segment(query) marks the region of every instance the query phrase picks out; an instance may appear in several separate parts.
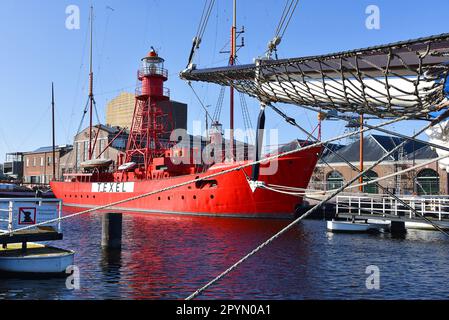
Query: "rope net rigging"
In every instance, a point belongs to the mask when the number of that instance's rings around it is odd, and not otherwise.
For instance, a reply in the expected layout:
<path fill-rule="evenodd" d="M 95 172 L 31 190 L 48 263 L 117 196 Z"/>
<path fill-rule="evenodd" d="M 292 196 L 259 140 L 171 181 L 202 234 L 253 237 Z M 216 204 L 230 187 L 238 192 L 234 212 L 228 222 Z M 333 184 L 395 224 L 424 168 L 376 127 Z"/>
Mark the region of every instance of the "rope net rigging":
<path fill-rule="evenodd" d="M 415 118 L 427 118 L 429 113 L 440 110 L 447 106 L 446 86 L 449 69 L 449 34 L 434 36 L 373 47 L 318 56 L 277 60 L 265 59 L 258 59 L 255 64 L 231 66 L 205 69 L 186 69 L 180 75 L 183 80 L 210 82 L 225 86 L 232 86 L 237 90 L 256 98 L 263 103 L 281 102 L 307 106 L 315 109 L 336 110 L 340 112 L 354 112 L 360 114 L 369 114 L 380 118 L 408 116 Z"/>

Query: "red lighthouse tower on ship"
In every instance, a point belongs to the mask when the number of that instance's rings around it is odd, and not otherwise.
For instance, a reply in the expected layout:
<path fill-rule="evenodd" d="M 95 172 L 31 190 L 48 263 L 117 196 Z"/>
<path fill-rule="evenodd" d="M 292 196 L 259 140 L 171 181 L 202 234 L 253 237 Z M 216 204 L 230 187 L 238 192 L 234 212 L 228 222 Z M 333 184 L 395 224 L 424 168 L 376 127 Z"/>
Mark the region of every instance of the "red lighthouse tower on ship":
<path fill-rule="evenodd" d="M 89 167 L 84 167 L 83 171 L 65 175 L 64 181 L 51 181 L 51 187 L 56 197 L 61 198 L 66 206 L 89 208 L 108 205 L 110 209 L 124 211 L 164 214 L 198 215 L 253 218 L 257 217 L 276 218 L 293 216 L 295 209 L 302 201 L 301 197 L 264 189 L 252 189 L 248 179 L 255 170 L 250 166 L 237 170 L 238 166 L 247 164 L 249 160 L 238 162 L 203 164 L 192 161 L 202 150 L 189 145 L 169 141 L 171 131 L 180 125 L 173 120 L 173 116 L 178 111 L 169 97 L 168 90 L 163 87 L 168 78 L 163 59 L 153 49 L 142 60 L 142 64 L 138 71 L 139 84 L 136 93 L 135 108 L 127 145 L 125 163 L 120 159 L 117 167 L 111 165 L 112 161 L 105 161 L 97 157 Z M 300 188 L 306 188 L 318 158 L 321 147 L 315 147 L 279 158 L 275 164 L 277 169 L 273 172 L 258 171 L 259 181 L 264 184 Z M 275 161 L 269 161 L 260 167 L 270 167 Z M 235 168 L 232 172 L 220 175 L 218 173 Z M 188 161 L 171 161 L 183 159 Z"/>
<path fill-rule="evenodd" d="M 142 60 L 142 64 L 137 74 L 139 84 L 136 90 L 136 101 L 131 129 L 128 141 L 126 155 L 126 162 L 129 163 L 133 162 L 139 164 L 147 176 L 150 174 L 149 169 L 153 159 L 164 156 L 171 146 L 167 138 L 174 127 L 172 117 L 172 110 L 161 110 L 160 101 L 169 101 L 169 90 L 163 86 L 164 82 L 168 80 L 168 73 L 164 66 L 164 59 L 159 56 L 153 48 Z"/>

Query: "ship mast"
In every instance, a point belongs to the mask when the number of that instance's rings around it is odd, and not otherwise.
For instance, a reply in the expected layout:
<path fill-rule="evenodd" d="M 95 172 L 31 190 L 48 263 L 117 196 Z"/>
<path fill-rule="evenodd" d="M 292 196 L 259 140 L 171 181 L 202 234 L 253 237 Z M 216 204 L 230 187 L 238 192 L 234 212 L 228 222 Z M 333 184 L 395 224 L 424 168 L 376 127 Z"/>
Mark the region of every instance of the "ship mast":
<path fill-rule="evenodd" d="M 90 17 L 90 62 L 89 85 L 89 115 L 90 119 L 89 130 L 89 143 L 88 160 L 92 160 L 93 151 L 92 148 L 92 137 L 93 129 L 92 131 L 93 111 L 94 96 L 93 93 L 93 6 L 91 6 Z"/>
<path fill-rule="evenodd" d="M 230 66 L 235 65 L 236 53 L 236 0 L 233 0 L 233 23 L 231 29 L 231 46 L 229 64 Z M 234 147 L 234 88 L 231 84 L 230 89 L 230 142 L 231 156 L 231 160 L 234 160 L 234 154 L 235 156 Z"/>
<path fill-rule="evenodd" d="M 360 121 L 360 132 L 359 151 L 359 169 L 362 173 L 364 169 L 364 135 L 363 131 L 364 125 L 364 117 L 362 113 L 360 116 L 359 123 Z M 363 174 L 359 179 L 359 183 L 361 184 L 363 184 Z M 363 192 L 363 187 L 362 185 L 359 187 L 359 191 L 362 192 Z"/>
<path fill-rule="evenodd" d="M 54 84 L 52 81 L 52 103 L 51 101 L 52 109 L 52 164 L 53 166 L 52 171 L 53 177 L 52 175 L 52 180 L 56 180 L 56 163 L 55 165 L 56 160 L 56 156 L 55 135 L 55 107 L 54 88 Z"/>

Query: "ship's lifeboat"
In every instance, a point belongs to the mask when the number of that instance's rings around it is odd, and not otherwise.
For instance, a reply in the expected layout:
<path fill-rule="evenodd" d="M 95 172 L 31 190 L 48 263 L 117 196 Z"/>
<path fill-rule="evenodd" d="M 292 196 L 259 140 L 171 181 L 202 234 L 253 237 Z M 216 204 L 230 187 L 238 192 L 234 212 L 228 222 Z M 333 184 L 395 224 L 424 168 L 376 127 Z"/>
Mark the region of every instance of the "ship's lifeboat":
<path fill-rule="evenodd" d="M 129 163 L 125 163 L 118 167 L 118 170 L 123 171 L 127 171 L 132 169 L 136 167 L 137 164 L 134 162 L 127 162 Z"/>
<path fill-rule="evenodd" d="M 80 164 L 81 168 L 88 169 L 98 169 L 103 168 L 101 169 L 107 168 L 111 165 L 113 161 L 109 159 L 93 159 L 95 160 L 90 160 L 83 162 Z"/>

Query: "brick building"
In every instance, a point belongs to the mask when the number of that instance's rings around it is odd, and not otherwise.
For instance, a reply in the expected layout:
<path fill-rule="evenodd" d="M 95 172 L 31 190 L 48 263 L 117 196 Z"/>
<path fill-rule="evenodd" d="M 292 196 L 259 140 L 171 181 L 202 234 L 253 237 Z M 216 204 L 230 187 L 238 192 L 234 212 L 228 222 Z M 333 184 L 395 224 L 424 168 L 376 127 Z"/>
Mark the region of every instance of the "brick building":
<path fill-rule="evenodd" d="M 93 159 L 97 158 L 104 159 L 111 159 L 115 164 L 120 154 L 124 154 L 128 137 L 128 133 L 125 131 L 120 134 L 114 141 L 114 139 L 120 132 L 121 128 L 102 125 L 93 126 L 93 135 L 98 137 L 92 139 L 93 149 Z M 61 177 L 65 173 L 72 173 L 80 171 L 80 164 L 88 159 L 89 141 L 89 126 L 74 137 L 73 149 L 61 158 Z M 109 144 L 111 145 L 107 148 L 106 148 Z"/>
<path fill-rule="evenodd" d="M 448 195 L 448 183 L 447 172 L 439 167 L 438 162 L 430 164 L 408 172 L 380 181 L 380 185 L 392 192 L 399 194 L 436 195 L 443 194 Z M 399 172 L 438 157 L 437 153 L 425 144 L 411 141 L 407 141 L 404 146 L 400 148 L 383 162 L 372 170 L 367 173 L 371 179 L 385 176 Z M 315 169 L 309 188 L 324 190 L 335 189 L 359 174 L 339 157 L 332 153 L 326 152 Z M 405 140 L 396 137 L 377 135 L 370 135 L 364 139 L 364 167 L 367 168 Z M 335 152 L 359 169 L 360 164 L 359 159 L 359 140 L 347 145 Z M 374 183 L 363 187 L 363 193 L 384 193 L 382 189 L 378 188 Z M 360 192 L 358 188 L 348 189 L 348 192 Z"/>
<path fill-rule="evenodd" d="M 52 145 L 48 147 L 42 147 L 33 151 L 23 153 L 23 182 L 29 184 L 48 184 L 53 178 L 53 150 Z M 55 160 L 57 179 L 61 173 L 61 169 L 60 158 L 72 150 L 72 146 L 68 145 L 64 145 L 55 147 Z"/>

